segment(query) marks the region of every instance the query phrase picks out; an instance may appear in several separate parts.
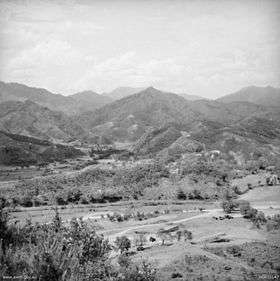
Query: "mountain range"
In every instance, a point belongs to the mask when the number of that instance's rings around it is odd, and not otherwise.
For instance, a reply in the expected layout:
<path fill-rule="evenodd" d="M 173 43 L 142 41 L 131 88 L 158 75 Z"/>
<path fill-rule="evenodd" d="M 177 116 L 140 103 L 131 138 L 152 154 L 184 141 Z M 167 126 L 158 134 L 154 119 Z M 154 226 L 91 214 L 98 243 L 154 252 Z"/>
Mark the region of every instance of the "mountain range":
<path fill-rule="evenodd" d="M 133 95 L 142 91 L 150 87 L 134 87 L 136 88 L 130 87 L 119 87 L 108 93 L 103 93 L 103 95 L 108 97 L 112 99 L 112 100 L 116 100 Z M 178 95 L 183 97 L 187 100 L 193 101 L 196 100 L 206 99 L 206 98 L 196 95 L 189 94 L 183 93 L 177 93 Z"/>
<path fill-rule="evenodd" d="M 75 109 L 76 109 L 78 113 L 94 110 L 103 106 L 113 101 L 113 99 L 108 96 L 105 95 L 101 95 L 92 91 L 84 91 L 82 92 L 76 93 L 72 95 L 68 96 L 69 97 L 75 101 Z"/>
<path fill-rule="evenodd" d="M 113 100 L 117 100 L 131 95 L 135 94 L 144 90 L 146 88 L 136 87 L 137 88 L 129 87 L 119 87 L 108 93 L 103 93 L 103 97 L 104 96 L 108 97 Z"/>
<path fill-rule="evenodd" d="M 236 92 L 222 97 L 216 100 L 220 102 L 227 103 L 236 101 L 243 102 L 248 102 L 257 104 L 265 106 L 280 106 L 280 88 L 274 88 L 270 86 L 264 87 L 249 86 L 242 89 Z"/>
<path fill-rule="evenodd" d="M 23 102 L 29 100 L 55 111 L 61 111 L 68 115 L 74 115 L 89 110 L 93 110 L 102 106 L 112 101 L 110 98 L 96 93 L 92 91 L 86 91 L 77 93 L 69 96 L 65 96 L 60 94 L 55 94 L 45 89 L 41 88 L 30 87 L 22 84 L 16 83 L 5 83 L 0 81 L 0 102 L 11 101 L 19 101 Z"/>
<path fill-rule="evenodd" d="M 150 87 L 138 93 L 108 104 L 101 108 L 94 111 L 84 113 L 77 117 L 77 121 L 81 126 L 88 129 L 94 134 L 101 134 L 114 140 L 124 141 L 125 139 L 132 140 L 138 139 L 149 127 L 156 128 L 165 127 L 172 124 L 176 127 L 185 130 L 189 130 L 198 123 L 206 120 L 207 121 L 219 122 L 225 126 L 240 121 L 245 118 L 253 116 L 265 116 L 276 120 L 279 116 L 279 110 L 275 107 L 264 106 L 249 102 L 237 101 L 225 103 L 214 100 L 201 100 L 189 101 L 176 94 L 163 92 L 151 87 Z"/>
<path fill-rule="evenodd" d="M 91 91 L 86 91 L 68 96 L 54 94 L 44 89 L 32 88 L 21 84 L 0 82 L 0 129 L 9 133 L 20 134 L 55 141 L 70 141 L 75 139 L 91 141 L 102 138 L 112 141 L 133 142 L 142 141 L 145 145 L 137 144 L 135 149 L 142 153 L 149 151 L 158 151 L 157 143 L 162 143 L 165 149 L 179 138 L 185 138 L 188 134 L 192 140 L 189 146 L 195 146 L 200 142 L 212 148 L 218 147 L 221 149 L 235 143 L 236 147 L 240 146 L 236 140 L 241 140 L 253 149 L 250 145 L 255 142 L 278 147 L 280 116 L 280 89 L 271 87 L 248 87 L 234 93 L 215 100 L 204 99 L 197 96 L 188 98 L 174 93 L 164 92 L 151 87 L 145 89 L 122 87 L 110 93 L 101 95 Z M 183 139 L 179 145 L 189 143 L 187 139 Z"/>

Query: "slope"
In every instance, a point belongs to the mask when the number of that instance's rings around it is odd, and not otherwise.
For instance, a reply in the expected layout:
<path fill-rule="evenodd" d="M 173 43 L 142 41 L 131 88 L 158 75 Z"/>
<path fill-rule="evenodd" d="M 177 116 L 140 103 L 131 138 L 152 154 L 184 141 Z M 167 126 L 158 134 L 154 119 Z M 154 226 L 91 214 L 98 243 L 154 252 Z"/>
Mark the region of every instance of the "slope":
<path fill-rule="evenodd" d="M 217 101 L 225 103 L 240 101 L 244 101 L 253 103 L 265 106 L 280 106 L 280 88 L 276 88 L 269 86 L 265 87 L 261 87 L 251 86 L 242 89 L 236 92 L 222 97 L 218 99 L 217 100 Z"/>
<path fill-rule="evenodd" d="M 183 97 L 170 93 L 165 93 L 151 87 L 141 92 L 114 102 L 92 112 L 85 113 L 79 116 L 78 120 L 82 126 L 89 128 L 94 133 L 102 133 L 102 131 L 110 131 L 113 138 L 118 139 L 135 136 L 139 137 L 148 127 L 160 128 L 175 124 L 177 128 L 184 127 L 188 127 L 194 122 L 201 119 L 202 115 L 199 113 L 194 111 L 188 102 Z"/>
<path fill-rule="evenodd" d="M 0 81 L 0 102 L 11 101 L 19 101 L 23 102 L 27 100 L 30 100 L 42 106 L 45 106 L 52 110 L 57 111 L 61 111 L 68 115 L 80 114 L 81 113 L 88 110 L 93 110 L 106 104 L 107 103 L 112 102 L 110 98 L 97 94 L 91 91 L 87 91 L 75 94 L 71 96 L 66 96 L 58 94 L 55 94 L 45 89 L 41 88 L 30 87 L 23 84 L 15 83 L 5 83 Z"/>
<path fill-rule="evenodd" d="M 113 100 L 117 100 L 134 94 L 140 92 L 144 90 L 146 88 L 142 88 L 138 87 L 136 88 L 130 87 L 119 87 L 108 93 L 104 93 L 103 95 L 107 97 L 108 97 Z"/>
<path fill-rule="evenodd" d="M 58 144 L 54 144 L 48 141 L 5 132 L 0 131 L 0 165 L 10 165 L 25 166 L 56 161 L 62 160 L 66 158 L 72 158 L 77 157 L 83 155 L 81 151 L 69 146 L 62 145 Z"/>
<path fill-rule="evenodd" d="M 113 101 L 109 96 L 101 95 L 96 93 L 92 91 L 84 91 L 68 96 L 77 102 L 76 103 L 76 107 L 78 112 L 83 112 L 97 109 Z"/>
<path fill-rule="evenodd" d="M 24 102 L 12 101 L 4 102 L 0 104 L 0 128 L 8 132 L 18 134 L 52 140 L 69 141 L 73 139 L 85 139 L 88 137 L 88 133 L 83 128 L 61 112 L 52 111 L 46 107 L 41 106 L 31 101 L 28 100 Z"/>

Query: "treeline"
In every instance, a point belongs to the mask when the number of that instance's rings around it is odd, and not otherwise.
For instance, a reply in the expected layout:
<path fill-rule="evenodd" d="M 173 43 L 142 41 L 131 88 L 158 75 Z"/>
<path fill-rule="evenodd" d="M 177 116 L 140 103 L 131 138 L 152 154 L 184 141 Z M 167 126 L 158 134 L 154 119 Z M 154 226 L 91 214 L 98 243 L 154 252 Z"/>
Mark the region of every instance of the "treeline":
<path fill-rule="evenodd" d="M 115 202 L 124 199 L 137 199 L 141 197 L 145 189 L 157 185 L 161 178 L 170 176 L 168 171 L 162 164 L 154 163 L 155 164 L 139 165 L 131 168 L 125 169 L 108 170 L 97 168 L 66 176 L 62 175 L 57 175 L 22 181 L 16 185 L 14 189 L 8 190 L 2 190 L 0 196 L 5 203 L 5 205 L 10 207 L 20 205 L 26 207 L 57 204 L 59 205 L 76 204 L 104 203 L 109 202 Z"/>

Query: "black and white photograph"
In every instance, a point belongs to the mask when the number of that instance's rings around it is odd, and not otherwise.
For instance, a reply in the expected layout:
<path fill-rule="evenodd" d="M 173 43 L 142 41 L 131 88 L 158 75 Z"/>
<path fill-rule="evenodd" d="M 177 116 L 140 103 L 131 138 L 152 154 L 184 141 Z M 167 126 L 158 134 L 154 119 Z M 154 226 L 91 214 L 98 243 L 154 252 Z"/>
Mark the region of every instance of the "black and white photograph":
<path fill-rule="evenodd" d="M 280 280 L 280 0 L 0 0 L 0 281 L 273 281 Z"/>

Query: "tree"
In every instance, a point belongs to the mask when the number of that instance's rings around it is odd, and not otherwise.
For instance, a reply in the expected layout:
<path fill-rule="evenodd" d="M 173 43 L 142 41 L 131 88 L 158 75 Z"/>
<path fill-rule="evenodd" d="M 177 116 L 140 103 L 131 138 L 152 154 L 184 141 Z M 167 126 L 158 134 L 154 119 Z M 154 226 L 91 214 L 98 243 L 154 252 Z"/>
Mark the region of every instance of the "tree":
<path fill-rule="evenodd" d="M 55 215 L 53 219 L 53 225 L 56 232 L 57 232 L 61 229 L 62 225 L 62 220 L 58 211 L 58 209 L 56 206 L 55 211 Z"/>
<path fill-rule="evenodd" d="M 177 241 L 180 241 L 182 236 L 182 231 L 180 230 L 176 232 L 177 237 Z"/>
<path fill-rule="evenodd" d="M 224 200 L 222 203 L 222 207 L 225 213 L 230 213 L 235 210 L 236 206 L 232 200 Z"/>
<path fill-rule="evenodd" d="M 256 216 L 252 218 L 253 223 L 257 228 L 261 228 L 259 227 L 268 221 L 267 220 L 263 212 L 259 211 L 261 212 L 258 211 L 256 215 L 254 215 Z"/>
<path fill-rule="evenodd" d="M 258 212 L 257 210 L 253 208 L 248 204 L 249 205 L 245 204 L 240 207 L 240 212 L 243 216 L 243 217 L 247 219 L 251 219 L 253 220 L 256 216 Z"/>
<path fill-rule="evenodd" d="M 185 230 L 184 230 L 183 234 L 186 242 L 186 240 L 192 240 L 193 236 L 191 231 Z"/>
<path fill-rule="evenodd" d="M 131 242 L 129 238 L 125 236 L 120 236 L 122 237 L 117 237 L 115 241 L 116 246 L 118 247 L 121 252 L 122 253 L 129 250 L 131 247 Z"/>

